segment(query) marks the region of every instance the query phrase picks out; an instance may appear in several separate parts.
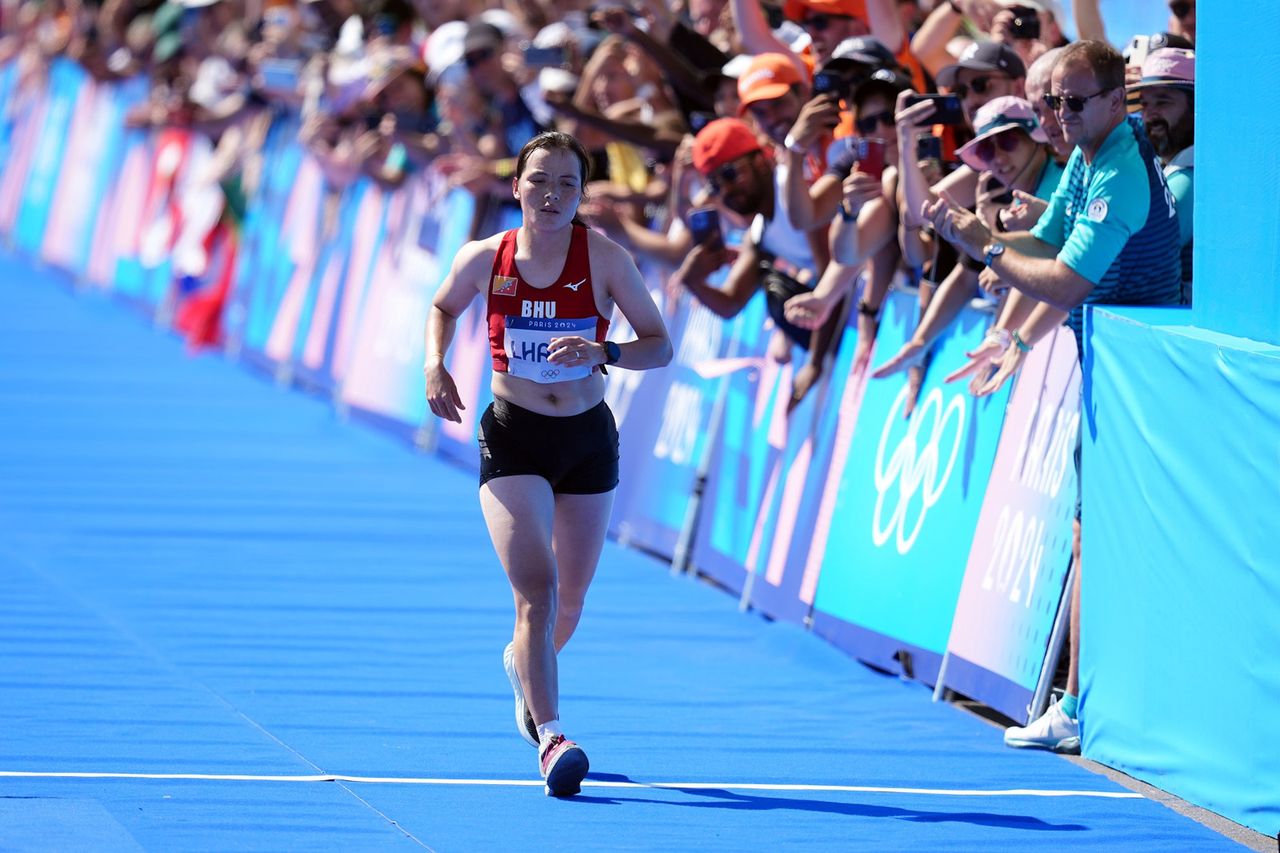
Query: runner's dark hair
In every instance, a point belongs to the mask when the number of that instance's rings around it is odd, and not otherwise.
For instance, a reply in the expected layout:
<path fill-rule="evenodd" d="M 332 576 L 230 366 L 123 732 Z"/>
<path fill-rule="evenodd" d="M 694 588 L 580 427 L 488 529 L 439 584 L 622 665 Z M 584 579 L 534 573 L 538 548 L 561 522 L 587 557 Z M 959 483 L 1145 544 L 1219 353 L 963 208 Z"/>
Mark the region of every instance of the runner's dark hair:
<path fill-rule="evenodd" d="M 590 155 L 579 141 L 571 135 L 556 131 L 546 131 L 535 136 L 524 145 L 518 156 L 514 175 L 517 180 L 521 177 L 528 161 L 533 152 L 542 149 L 568 151 L 576 156 L 579 162 L 581 199 L 587 199 L 586 184 L 592 165 Z M 586 225 L 575 211 L 572 223 L 580 225 Z"/>

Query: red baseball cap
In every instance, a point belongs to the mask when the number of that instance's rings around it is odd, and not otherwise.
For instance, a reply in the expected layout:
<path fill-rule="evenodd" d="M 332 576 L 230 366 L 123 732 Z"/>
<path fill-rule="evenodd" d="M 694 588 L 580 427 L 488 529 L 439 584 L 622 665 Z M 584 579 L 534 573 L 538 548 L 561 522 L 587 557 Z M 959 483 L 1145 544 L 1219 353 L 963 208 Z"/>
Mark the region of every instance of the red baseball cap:
<path fill-rule="evenodd" d="M 696 169 L 705 176 L 727 163 L 753 152 L 762 150 L 759 140 L 747 124 L 738 119 L 722 118 L 708 123 L 695 137 L 692 150 L 693 163 Z"/>
<path fill-rule="evenodd" d="M 738 78 L 738 92 L 741 105 L 740 113 L 744 112 L 750 103 L 771 100 L 784 96 L 791 87 L 804 81 L 800 71 L 792 57 L 781 53 L 765 53 L 754 57 Z"/>

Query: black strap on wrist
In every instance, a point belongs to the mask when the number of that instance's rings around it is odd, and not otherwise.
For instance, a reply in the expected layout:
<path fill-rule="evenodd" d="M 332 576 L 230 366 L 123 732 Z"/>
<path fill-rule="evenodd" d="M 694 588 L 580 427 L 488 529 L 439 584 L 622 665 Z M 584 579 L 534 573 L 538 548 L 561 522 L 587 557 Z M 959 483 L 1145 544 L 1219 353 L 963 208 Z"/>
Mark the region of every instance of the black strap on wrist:
<path fill-rule="evenodd" d="M 858 313 L 871 318 L 874 319 L 878 318 L 881 310 L 879 306 L 875 307 L 871 306 L 866 300 L 859 300 L 857 307 Z"/>

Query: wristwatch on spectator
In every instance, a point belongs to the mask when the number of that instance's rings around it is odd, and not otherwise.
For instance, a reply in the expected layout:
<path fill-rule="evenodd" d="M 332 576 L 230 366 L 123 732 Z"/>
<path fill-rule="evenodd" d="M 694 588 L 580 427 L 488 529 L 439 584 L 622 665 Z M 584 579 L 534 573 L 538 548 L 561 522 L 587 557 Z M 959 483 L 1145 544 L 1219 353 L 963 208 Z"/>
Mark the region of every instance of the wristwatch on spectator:
<path fill-rule="evenodd" d="M 799 155 L 804 155 L 808 153 L 806 148 L 799 143 L 792 134 L 788 133 L 784 140 L 784 146 L 787 150 Z"/>
<path fill-rule="evenodd" d="M 604 346 L 606 353 L 605 365 L 613 365 L 620 359 L 621 355 L 620 345 L 612 341 L 605 341 Z"/>
<path fill-rule="evenodd" d="M 984 257 L 983 262 L 985 266 L 989 268 L 997 257 L 1003 254 L 1006 248 L 1003 242 L 995 241 L 984 247 Z"/>
<path fill-rule="evenodd" d="M 859 301 L 857 305 L 857 310 L 859 314 L 869 317 L 873 319 L 877 319 L 880 313 L 882 306 L 876 307 L 871 306 L 865 299 Z"/>

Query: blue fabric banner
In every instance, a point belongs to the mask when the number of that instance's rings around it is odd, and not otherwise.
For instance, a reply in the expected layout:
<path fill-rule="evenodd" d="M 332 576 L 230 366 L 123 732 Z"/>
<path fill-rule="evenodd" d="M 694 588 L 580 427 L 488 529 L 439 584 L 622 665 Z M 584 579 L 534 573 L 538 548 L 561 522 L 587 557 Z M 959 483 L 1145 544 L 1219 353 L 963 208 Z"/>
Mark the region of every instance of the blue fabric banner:
<path fill-rule="evenodd" d="M 1083 754 L 1271 836 L 1280 831 L 1280 638 L 1280 549 L 1276 547 L 1277 509 L 1280 505 L 1280 348 L 1185 326 L 1167 325 L 1170 312 L 1094 308 L 1086 325 L 1083 542 L 1080 669 Z"/>

